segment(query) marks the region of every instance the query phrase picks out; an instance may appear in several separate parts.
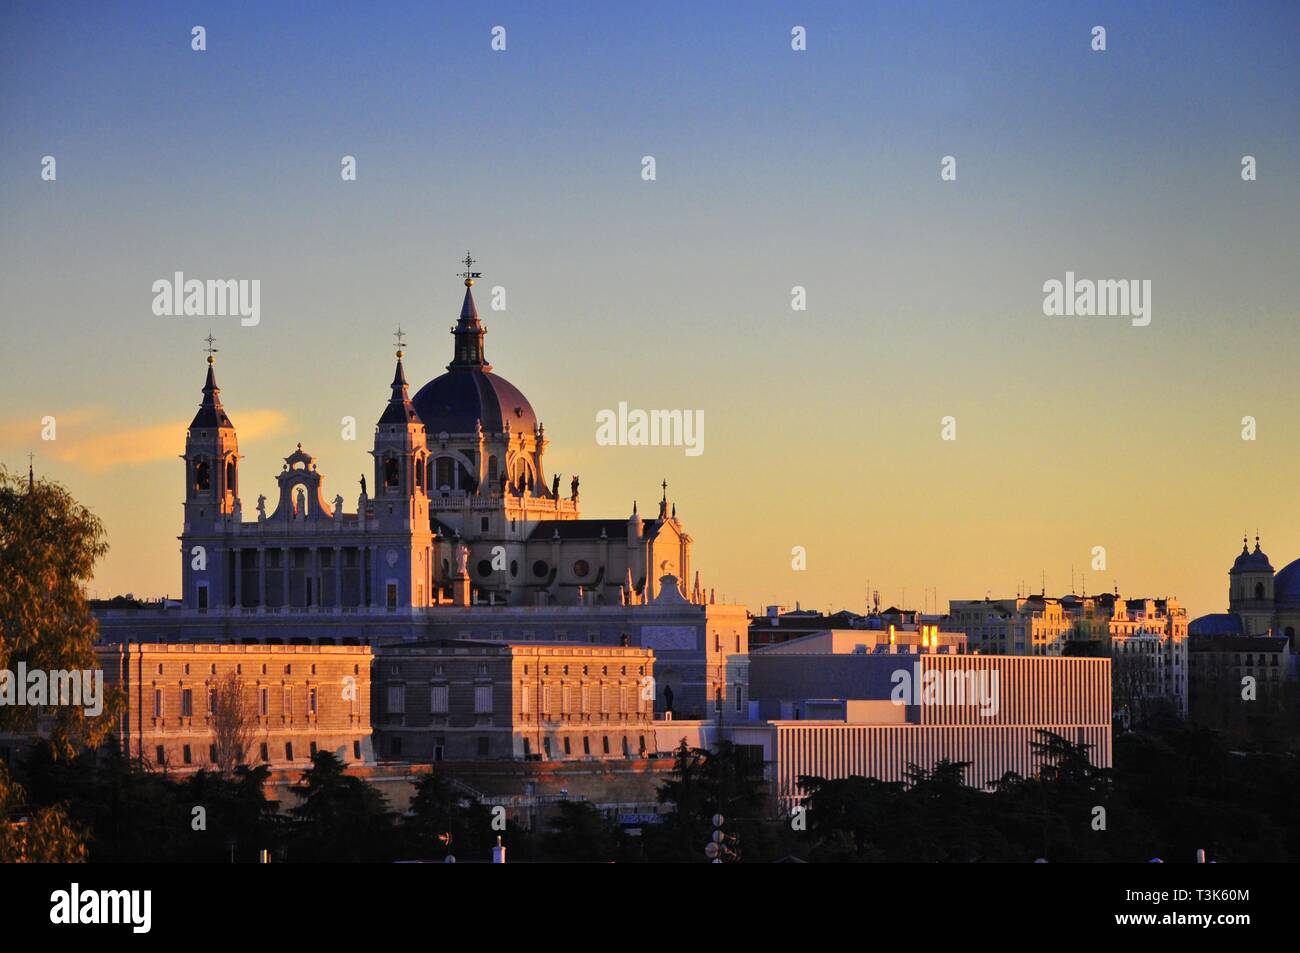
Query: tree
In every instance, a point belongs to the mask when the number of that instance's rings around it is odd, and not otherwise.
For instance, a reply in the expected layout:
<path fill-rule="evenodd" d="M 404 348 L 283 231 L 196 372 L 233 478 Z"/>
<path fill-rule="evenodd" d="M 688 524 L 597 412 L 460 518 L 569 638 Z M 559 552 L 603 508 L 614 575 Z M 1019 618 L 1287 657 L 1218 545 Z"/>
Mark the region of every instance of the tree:
<path fill-rule="evenodd" d="M 456 787 L 454 782 L 444 774 L 434 771 L 417 779 L 408 815 L 403 822 L 403 844 L 408 858 L 426 858 L 450 853 L 462 857 L 487 857 L 497 834 L 491 828 L 491 813 L 488 808 Z M 450 844 L 441 840 L 449 835 Z"/>
<path fill-rule="evenodd" d="M 215 690 L 215 704 L 212 720 L 213 737 L 216 750 L 216 764 L 221 774 L 228 777 L 232 775 L 237 765 L 244 764 L 257 730 L 257 719 L 242 681 L 235 672 L 230 671 L 218 682 Z"/>
<path fill-rule="evenodd" d="M 647 852 L 654 860 L 704 860 L 704 846 L 713 833 L 712 816 L 723 814 L 725 834 L 739 837 L 739 847 L 746 859 L 763 860 L 770 851 L 774 813 L 769 800 L 762 761 L 754 759 L 728 741 L 719 741 L 715 750 L 689 748 L 683 740 L 676 753 L 672 779 L 663 783 L 658 793 L 658 802 L 673 806 L 663 825 L 647 829 Z"/>
<path fill-rule="evenodd" d="M 312 766 L 304 772 L 302 782 L 290 788 L 302 801 L 290 811 L 293 821 L 291 843 L 291 858 L 297 860 L 338 862 L 371 862 L 391 859 L 393 816 L 387 809 L 386 800 L 380 792 L 360 778 L 347 775 L 341 762 L 331 751 L 319 751 L 312 759 Z"/>
<path fill-rule="evenodd" d="M 107 551 L 102 522 L 55 482 L 21 480 L 0 466 L 0 614 L 0 670 L 14 671 L 20 661 L 30 670 L 57 671 L 92 671 L 97 667 L 93 646 L 97 628 L 84 594 L 96 563 Z M 112 693 L 99 717 L 87 717 L 82 706 L 63 704 L 49 705 L 49 747 L 58 757 L 70 757 L 78 747 L 96 747 L 112 731 L 122 700 L 119 692 Z M 36 726 L 36 709 L 26 705 L 0 705 L 0 732 L 30 733 Z"/>
<path fill-rule="evenodd" d="M 0 863 L 77 863 L 86 860 L 87 831 L 69 819 L 62 804 L 31 809 L 27 805 L 27 794 L 21 786 L 11 780 L 4 765 L 0 763 Z"/>
<path fill-rule="evenodd" d="M 551 819 L 549 832 L 544 839 L 542 847 L 547 858 L 556 860 L 606 862 L 617 859 L 624 853 L 626 836 L 620 827 L 604 813 L 588 802 L 566 800 L 558 804 L 556 813 Z"/>

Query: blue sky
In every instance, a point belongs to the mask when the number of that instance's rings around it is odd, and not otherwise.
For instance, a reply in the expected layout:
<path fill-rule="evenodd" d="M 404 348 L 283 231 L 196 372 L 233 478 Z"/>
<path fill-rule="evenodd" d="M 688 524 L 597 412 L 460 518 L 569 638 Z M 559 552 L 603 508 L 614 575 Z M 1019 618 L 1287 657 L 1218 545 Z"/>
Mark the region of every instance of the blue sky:
<path fill-rule="evenodd" d="M 344 487 L 366 466 L 364 448 L 337 440 L 340 415 L 377 416 L 391 371 L 390 333 L 399 320 L 411 333 L 407 371 L 415 384 L 441 371 L 459 298 L 455 263 L 468 247 L 510 296 L 508 311 L 489 315 L 488 357 L 533 400 L 554 443 L 552 469 L 581 473 L 591 515 L 621 514 L 668 476 L 715 583 L 740 599 L 853 604 L 866 577 L 958 598 L 1047 574 L 1057 589 L 1098 540 L 1110 544 L 1124 589 L 1182 594 L 1202 612 L 1217 608 L 1235 536 L 1248 525 L 1297 555 L 1295 398 L 1300 65 L 1297 4 L 294 4 L 7 3 L 0 11 L 0 301 L 5 316 L 0 461 L 23 465 L 34 421 L 48 413 L 144 431 L 189 417 L 201 378 L 206 319 L 157 318 L 149 311 L 151 281 L 174 273 L 262 280 L 262 325 L 217 324 L 220 378 L 231 416 L 276 411 L 283 430 L 246 444 L 245 485 L 261 491 L 300 438 Z M 166 459 L 88 473 L 67 453 L 37 446 L 48 468 L 110 521 L 105 586 L 160 592 L 173 585 L 180 472 Z M 1155 320 L 1141 332 L 1120 321 L 1052 322 L 1040 313 L 1042 281 L 1065 273 L 1153 280 Z M 710 444 L 704 456 L 594 446 L 594 412 L 620 402 L 706 410 Z M 963 426 L 956 447 L 937 445 L 938 418 L 951 412 Z M 1258 445 L 1238 439 L 1242 414 L 1262 419 Z M 810 546 L 810 571 L 790 573 L 790 546 Z M 808 287 L 809 312 L 791 314 L 790 288 Z M 957 156 L 958 181 L 939 182 L 941 156 Z M 1239 180 L 1243 154 L 1258 157 L 1259 181 Z M 340 181 L 341 156 L 357 156 L 358 181 Z M 1107 52 L 1088 48 L 1092 25 L 1107 27 Z M 640 181 L 641 156 L 656 156 L 658 180 Z M 57 183 L 38 178 L 45 154 L 58 159 Z M 794 24 L 808 28 L 808 51 L 789 49 Z M 207 52 L 189 49 L 193 24 L 207 28 Z M 488 47 L 495 24 L 507 27 L 506 53 Z"/>

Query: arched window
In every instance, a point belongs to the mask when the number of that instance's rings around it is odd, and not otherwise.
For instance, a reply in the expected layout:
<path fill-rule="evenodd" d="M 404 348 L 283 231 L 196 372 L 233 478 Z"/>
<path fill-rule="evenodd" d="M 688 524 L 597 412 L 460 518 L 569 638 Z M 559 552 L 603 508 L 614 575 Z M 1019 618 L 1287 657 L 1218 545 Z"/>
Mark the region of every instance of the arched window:
<path fill-rule="evenodd" d="M 210 487 L 211 483 L 210 468 L 209 463 L 204 459 L 200 458 L 195 462 L 194 469 L 194 487 L 195 491 L 207 491 Z"/>
<path fill-rule="evenodd" d="M 418 462 L 415 468 L 416 484 L 417 487 L 422 489 L 425 485 L 425 469 L 423 465 Z"/>
<path fill-rule="evenodd" d="M 495 483 L 499 478 L 498 458 L 493 454 L 489 459 L 487 474 L 487 478 L 490 483 Z"/>
<path fill-rule="evenodd" d="M 1262 582 L 1257 582 L 1255 586 L 1255 599 L 1264 599 L 1264 587 Z"/>
<path fill-rule="evenodd" d="M 226 461 L 226 470 L 225 487 L 228 491 L 233 493 L 237 492 L 236 475 L 236 459 L 232 456 Z"/>
<path fill-rule="evenodd" d="M 390 457 L 385 460 L 384 469 L 384 482 L 386 487 L 396 487 L 399 483 L 399 471 L 398 462 L 395 457 Z"/>

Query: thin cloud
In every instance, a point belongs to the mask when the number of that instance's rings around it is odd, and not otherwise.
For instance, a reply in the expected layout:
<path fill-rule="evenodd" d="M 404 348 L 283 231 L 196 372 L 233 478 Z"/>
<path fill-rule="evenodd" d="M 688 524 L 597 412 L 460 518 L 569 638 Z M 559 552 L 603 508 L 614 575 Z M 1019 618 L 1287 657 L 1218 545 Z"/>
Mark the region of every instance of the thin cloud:
<path fill-rule="evenodd" d="M 57 428 L 55 441 L 40 440 L 41 424 L 19 421 L 0 425 L 0 445 L 27 442 L 57 460 L 93 473 L 175 459 L 183 452 L 188 421 L 183 420 L 145 426 L 107 429 L 87 426 L 104 417 L 102 410 L 80 410 L 56 415 Z M 285 433 L 289 427 L 286 415 L 278 410 L 241 410 L 237 424 L 237 433 L 241 441 L 250 442 Z"/>

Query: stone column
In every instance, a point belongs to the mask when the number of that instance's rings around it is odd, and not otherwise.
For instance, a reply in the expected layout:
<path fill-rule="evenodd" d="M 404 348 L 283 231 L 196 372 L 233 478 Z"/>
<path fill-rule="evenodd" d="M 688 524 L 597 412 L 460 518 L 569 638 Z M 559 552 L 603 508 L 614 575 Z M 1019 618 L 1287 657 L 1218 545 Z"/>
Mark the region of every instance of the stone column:
<path fill-rule="evenodd" d="M 258 566 L 258 606 L 262 608 L 266 608 L 266 574 L 265 569 L 266 555 L 267 549 L 263 546 L 259 546 L 257 550 Z"/>
<path fill-rule="evenodd" d="M 289 562 L 290 548 L 286 546 L 281 548 L 282 558 L 282 578 L 283 582 L 282 599 L 282 607 L 287 608 L 291 606 L 290 589 Z"/>

